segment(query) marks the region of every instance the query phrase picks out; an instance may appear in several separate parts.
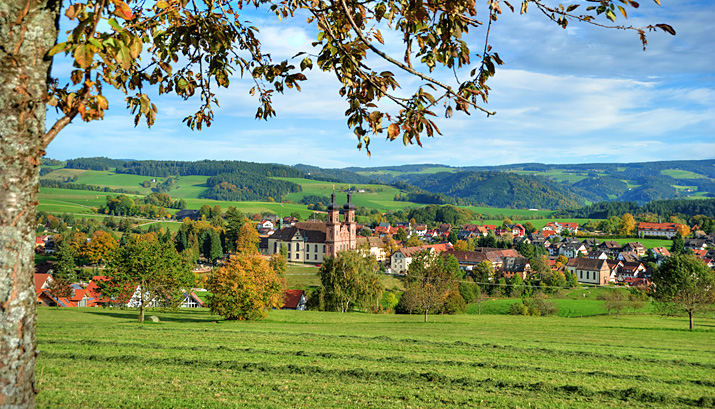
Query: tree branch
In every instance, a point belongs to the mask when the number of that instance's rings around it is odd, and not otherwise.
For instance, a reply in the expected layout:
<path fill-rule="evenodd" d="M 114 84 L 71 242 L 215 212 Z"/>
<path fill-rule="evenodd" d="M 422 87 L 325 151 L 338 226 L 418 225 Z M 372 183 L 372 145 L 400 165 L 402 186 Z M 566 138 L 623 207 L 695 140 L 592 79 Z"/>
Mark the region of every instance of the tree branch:
<path fill-rule="evenodd" d="M 362 42 L 371 50 L 384 59 L 410 73 L 424 80 L 439 86 L 458 99 L 489 115 L 493 115 L 497 113 L 489 111 L 473 102 L 467 100 L 457 93 L 455 93 L 451 87 L 435 79 L 425 75 L 402 63 L 394 59 L 375 47 L 374 45 L 365 38 L 362 32 L 357 26 L 344 0 L 340 0 L 341 5 L 351 27 Z"/>

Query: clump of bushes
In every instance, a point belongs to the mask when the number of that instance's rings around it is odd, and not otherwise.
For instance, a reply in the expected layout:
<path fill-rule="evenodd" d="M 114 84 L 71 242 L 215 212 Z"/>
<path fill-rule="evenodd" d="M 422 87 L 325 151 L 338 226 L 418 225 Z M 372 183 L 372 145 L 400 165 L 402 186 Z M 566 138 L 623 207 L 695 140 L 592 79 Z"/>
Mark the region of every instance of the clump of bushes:
<path fill-rule="evenodd" d="M 553 302 L 540 298 L 532 298 L 530 299 L 524 299 L 519 303 L 512 304 L 509 311 L 511 315 L 540 316 L 549 316 L 554 315 L 558 312 L 558 308 Z"/>

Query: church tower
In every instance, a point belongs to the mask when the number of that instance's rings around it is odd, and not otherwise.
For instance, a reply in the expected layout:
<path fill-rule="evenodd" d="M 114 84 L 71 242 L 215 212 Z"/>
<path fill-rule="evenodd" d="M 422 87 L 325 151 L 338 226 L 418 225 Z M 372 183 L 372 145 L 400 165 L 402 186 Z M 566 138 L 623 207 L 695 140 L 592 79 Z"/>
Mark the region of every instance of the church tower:
<path fill-rule="evenodd" d="M 336 203 L 335 198 L 336 200 L 335 192 L 331 196 L 331 203 L 327 206 L 328 219 L 326 226 L 325 256 L 335 256 L 337 253 L 336 241 L 339 241 L 340 237 L 340 208 Z"/>
<path fill-rule="evenodd" d="M 347 237 L 345 237 L 347 248 L 352 249 L 356 249 L 356 233 L 355 212 L 356 206 L 351 202 L 352 193 L 348 193 L 347 198 L 347 203 L 343 206 L 345 218 L 345 225 L 347 232 Z"/>

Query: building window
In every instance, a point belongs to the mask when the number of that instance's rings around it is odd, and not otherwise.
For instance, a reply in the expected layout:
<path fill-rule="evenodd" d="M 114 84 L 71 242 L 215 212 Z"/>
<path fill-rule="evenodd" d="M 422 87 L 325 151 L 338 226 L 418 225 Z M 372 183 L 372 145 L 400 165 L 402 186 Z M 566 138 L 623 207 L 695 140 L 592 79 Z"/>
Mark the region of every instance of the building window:
<path fill-rule="evenodd" d="M 296 243 L 296 249 L 295 249 L 296 251 L 300 251 L 300 247 L 299 243 Z"/>
<path fill-rule="evenodd" d="M 274 242 L 274 253 L 277 252 L 278 252 L 278 242 Z"/>
<path fill-rule="evenodd" d="M 317 260 L 318 259 L 318 255 L 316 253 L 314 256 L 314 260 Z"/>
<path fill-rule="evenodd" d="M 288 248 L 288 251 L 291 251 L 291 243 L 288 243 L 287 247 L 288 246 L 287 250 Z"/>
<path fill-rule="evenodd" d="M 291 258 L 291 253 L 287 253 L 287 257 L 289 261 Z"/>

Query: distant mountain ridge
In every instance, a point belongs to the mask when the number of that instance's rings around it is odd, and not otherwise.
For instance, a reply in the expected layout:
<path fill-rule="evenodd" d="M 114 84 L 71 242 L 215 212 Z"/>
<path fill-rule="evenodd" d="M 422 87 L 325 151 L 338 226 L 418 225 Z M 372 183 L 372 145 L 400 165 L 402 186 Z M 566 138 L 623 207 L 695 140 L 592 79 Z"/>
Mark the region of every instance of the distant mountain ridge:
<path fill-rule="evenodd" d="M 208 186 L 212 191 L 205 194 L 210 198 L 254 200 L 280 199 L 284 194 L 301 191 L 295 183 L 277 180 L 276 177 L 310 179 L 345 184 L 376 184 L 391 185 L 401 190 L 393 199 L 423 204 L 443 204 L 478 205 L 507 208 L 571 209 L 594 203 L 611 201 L 632 202 L 641 205 L 656 200 L 679 199 L 690 197 L 715 197 L 715 159 L 624 163 L 553 164 L 527 163 L 492 166 L 475 166 L 457 167 L 439 164 L 413 164 L 366 168 L 358 167 L 332 169 L 302 164 L 292 166 L 249 162 L 208 160 L 194 161 L 120 160 L 107 158 L 80 158 L 67 160 L 66 168 L 100 170 L 116 169 L 117 173 L 157 177 L 199 175 L 216 177 L 221 182 Z"/>

